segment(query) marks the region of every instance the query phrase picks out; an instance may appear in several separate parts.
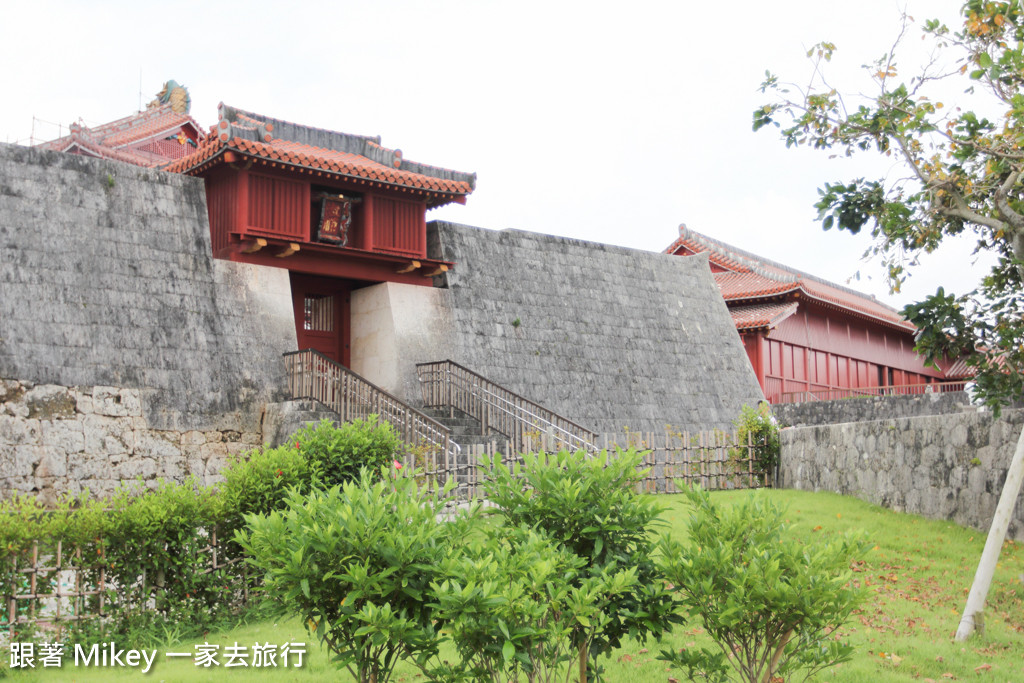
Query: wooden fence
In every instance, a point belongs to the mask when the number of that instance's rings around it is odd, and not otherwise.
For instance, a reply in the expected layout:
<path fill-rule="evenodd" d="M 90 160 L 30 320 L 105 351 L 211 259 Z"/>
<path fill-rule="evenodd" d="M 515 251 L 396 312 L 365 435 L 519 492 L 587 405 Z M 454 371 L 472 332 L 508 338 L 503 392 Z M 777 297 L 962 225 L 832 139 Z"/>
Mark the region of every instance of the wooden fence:
<path fill-rule="evenodd" d="M 614 458 L 619 447 L 624 450 L 632 447 L 645 452 L 642 468 L 646 472 L 639 490 L 646 493 L 677 493 L 687 486 L 695 483 L 708 490 L 761 488 L 771 485 L 775 473 L 759 466 L 759 449 L 764 446 L 749 439 L 744 444 L 735 433 L 715 431 L 693 433 L 677 432 L 604 434 L 597 437 L 598 453 L 592 453 L 592 457 Z M 451 495 L 452 500 L 459 502 L 484 498 L 482 485 L 486 470 L 481 464 L 481 458 L 500 454 L 506 464 L 522 461 L 522 453 L 508 453 L 507 442 L 496 440 L 486 444 L 465 446 L 457 459 L 444 462 L 432 452 L 420 451 L 406 457 L 403 465 L 421 471 L 423 479 L 433 488 L 441 488 L 450 478 L 456 481 Z M 536 433 L 526 436 L 521 452 L 552 451 L 561 443 L 557 437 Z"/>
<path fill-rule="evenodd" d="M 61 539 L 53 543 L 34 541 L 27 551 L 10 555 L 0 567 L 0 585 L 11 587 L 2 597 L 4 610 L 0 614 L 0 644 L 6 639 L 11 642 L 26 631 L 41 630 L 49 636 L 57 636 L 66 625 L 80 621 L 107 617 L 113 608 L 127 604 L 140 610 L 153 609 L 156 602 L 155 595 L 164 585 L 163 575 L 148 576 L 145 570 L 131 582 L 128 591 L 111 578 L 107 557 L 92 550 L 84 552 L 78 547 L 69 548 Z M 215 528 L 209 532 L 209 544 L 198 552 L 206 557 L 206 568 L 201 571 L 202 575 L 217 574 L 234 586 L 232 601 L 238 608 L 249 603 L 251 583 L 249 572 L 241 557 L 226 558 Z"/>

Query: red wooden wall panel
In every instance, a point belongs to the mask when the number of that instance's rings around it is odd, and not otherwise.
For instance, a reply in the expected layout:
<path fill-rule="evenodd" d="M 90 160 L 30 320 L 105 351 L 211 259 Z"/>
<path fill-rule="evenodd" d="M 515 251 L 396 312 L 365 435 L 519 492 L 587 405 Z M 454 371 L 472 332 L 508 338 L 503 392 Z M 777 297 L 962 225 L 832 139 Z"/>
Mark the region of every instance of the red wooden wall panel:
<path fill-rule="evenodd" d="M 248 177 L 248 231 L 276 237 L 301 241 L 309 241 L 309 187 L 308 183 L 250 173 Z"/>
<path fill-rule="evenodd" d="M 237 181 L 236 177 L 221 173 L 209 176 L 206 180 L 207 203 L 210 225 L 212 250 L 215 253 L 229 245 L 229 235 L 234 224 L 234 213 L 237 195 Z"/>
<path fill-rule="evenodd" d="M 375 196 L 372 205 L 373 249 L 425 257 L 425 204 L 417 202 L 411 202 L 383 196 Z"/>

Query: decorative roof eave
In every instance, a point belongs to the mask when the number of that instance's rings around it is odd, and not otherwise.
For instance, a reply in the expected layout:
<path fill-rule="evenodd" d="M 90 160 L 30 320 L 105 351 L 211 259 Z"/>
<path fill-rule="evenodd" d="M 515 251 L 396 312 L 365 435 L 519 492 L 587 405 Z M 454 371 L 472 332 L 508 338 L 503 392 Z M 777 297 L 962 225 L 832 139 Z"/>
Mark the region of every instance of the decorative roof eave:
<path fill-rule="evenodd" d="M 148 134 L 123 142 L 116 142 L 110 145 L 114 149 L 130 148 L 135 145 L 137 145 L 141 142 L 155 138 L 163 139 L 169 134 L 178 130 L 189 122 L 170 125 L 165 128 L 159 129 Z M 203 136 L 201 130 L 197 125 L 196 129 L 201 142 Z"/>
<path fill-rule="evenodd" d="M 817 304 L 835 309 L 857 317 L 865 319 L 905 332 L 913 334 L 918 329 L 911 322 L 904 320 L 895 320 L 878 316 L 851 306 L 845 303 L 836 301 L 816 294 L 801 287 L 800 291 L 809 301 L 813 301 Z"/>
<path fill-rule="evenodd" d="M 465 203 L 465 196 L 473 190 L 462 192 L 449 192 L 427 188 L 420 188 L 380 179 L 370 178 L 352 173 L 279 159 L 270 158 L 243 150 L 232 138 L 227 142 L 219 140 L 213 143 L 215 148 L 206 147 L 209 154 L 186 167 L 186 163 L 200 155 L 202 148 L 194 154 L 171 163 L 164 170 L 190 175 L 199 175 L 209 169 L 222 164 L 246 163 L 250 162 L 273 168 L 288 169 L 312 175 L 341 178 L 358 184 L 380 189 L 388 189 L 425 198 L 428 207 L 432 208 L 452 203 Z"/>
<path fill-rule="evenodd" d="M 794 301 L 784 305 L 773 315 L 749 321 L 738 319 L 743 315 L 743 310 L 739 308 L 730 310 L 734 320 L 738 332 L 753 332 L 762 330 L 769 332 L 795 313 L 798 309 L 798 302 Z"/>
<path fill-rule="evenodd" d="M 96 157 L 129 163 L 138 166 L 153 168 L 157 167 L 164 161 L 152 155 L 132 149 L 125 150 L 118 148 L 104 146 L 76 133 L 67 137 L 71 142 L 57 151 L 68 152 L 76 148 Z"/>
<path fill-rule="evenodd" d="M 783 300 L 790 297 L 795 298 L 802 298 L 828 308 L 845 313 L 854 317 L 864 319 L 907 333 L 913 333 L 917 330 L 913 324 L 905 320 L 899 321 L 875 315 L 844 303 L 820 296 L 808 290 L 799 283 L 793 287 L 751 295 L 740 294 L 723 297 L 728 306 L 740 306 L 746 304 L 764 303 L 773 300 Z"/>
<path fill-rule="evenodd" d="M 191 126 L 196 132 L 201 140 L 204 136 L 203 129 L 197 121 L 187 113 L 180 113 L 173 110 L 170 104 L 164 104 L 158 107 L 149 108 L 127 117 L 92 128 L 84 128 L 92 135 L 105 141 L 110 140 L 110 145 L 117 147 L 135 144 L 144 140 L 161 135 L 180 127 Z M 174 121 L 166 127 L 157 131 L 144 132 L 140 135 L 135 135 L 147 124 L 165 117 Z"/>

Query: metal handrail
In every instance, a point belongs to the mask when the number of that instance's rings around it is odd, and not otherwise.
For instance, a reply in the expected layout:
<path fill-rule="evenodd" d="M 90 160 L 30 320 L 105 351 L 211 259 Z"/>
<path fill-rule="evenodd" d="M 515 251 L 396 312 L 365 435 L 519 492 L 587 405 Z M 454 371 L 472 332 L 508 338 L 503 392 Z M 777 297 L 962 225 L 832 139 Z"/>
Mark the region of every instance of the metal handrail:
<path fill-rule="evenodd" d="M 316 350 L 306 349 L 284 354 L 289 394 L 294 399 L 309 399 L 317 401 L 336 413 L 343 422 L 366 418 L 371 415 L 376 415 L 393 426 L 402 440 L 414 446 L 425 445 L 444 454 L 446 468 L 456 463 L 461 449 L 452 439 L 448 428 Z"/>
<path fill-rule="evenodd" d="M 416 364 L 417 374 L 422 389 L 424 404 L 429 407 L 451 407 L 462 411 L 480 421 L 484 434 L 491 428 L 509 438 L 515 453 L 521 449 L 530 433 L 548 434 L 558 449 L 582 450 L 592 453 L 598 452 L 596 434 L 540 405 L 521 396 L 450 360 Z"/>
<path fill-rule="evenodd" d="M 918 395 L 936 393 L 945 393 L 963 391 L 969 382 L 964 380 L 906 385 L 892 385 L 868 387 L 831 387 L 820 389 L 807 389 L 796 391 L 780 393 L 775 403 L 796 403 L 812 401 L 820 401 L 887 396 Z"/>

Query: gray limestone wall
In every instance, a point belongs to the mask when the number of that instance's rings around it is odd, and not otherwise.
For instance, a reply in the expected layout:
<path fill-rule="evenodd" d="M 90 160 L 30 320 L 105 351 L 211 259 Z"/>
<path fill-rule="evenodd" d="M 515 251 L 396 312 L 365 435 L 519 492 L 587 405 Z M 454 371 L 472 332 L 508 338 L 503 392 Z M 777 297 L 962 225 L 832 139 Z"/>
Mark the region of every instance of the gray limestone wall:
<path fill-rule="evenodd" d="M 141 416 L 151 430 L 258 432 L 264 403 L 279 398 L 286 387 L 281 353 L 297 347 L 287 271 L 212 259 L 204 184 L 198 179 L 101 160 L 11 145 L 0 145 L 0 378 L 63 387 L 106 386 L 138 392 Z"/>
<path fill-rule="evenodd" d="M 1004 410 L 1000 419 L 995 419 L 991 412 L 972 409 L 968 412 L 852 423 L 787 428 L 781 431 L 781 479 L 783 487 L 807 490 L 825 490 L 857 497 L 896 510 L 949 520 L 981 530 L 989 528 L 1005 479 L 1007 469 L 1024 422 L 1024 409 Z M 1024 505 L 1019 500 L 1008 532 L 1014 539 L 1024 539 Z"/>
<path fill-rule="evenodd" d="M 624 427 L 644 431 L 664 431 L 666 424 L 680 430 L 727 429 L 744 404 L 754 405 L 764 397 L 704 257 L 687 258 L 514 230 L 493 231 L 436 221 L 428 226 L 429 256 L 455 262 L 455 268 L 437 282 L 448 289 L 446 305 L 451 310 L 450 340 L 432 351 L 434 356 L 407 360 L 424 361 L 450 359 L 597 432 L 621 432 Z"/>
<path fill-rule="evenodd" d="M 786 426 L 802 426 L 835 424 L 917 416 L 954 414 L 975 411 L 965 391 L 940 393 L 926 393 L 904 396 L 887 396 L 865 397 L 826 401 L 809 401 L 801 403 L 773 405 L 772 411 L 779 423 Z"/>

